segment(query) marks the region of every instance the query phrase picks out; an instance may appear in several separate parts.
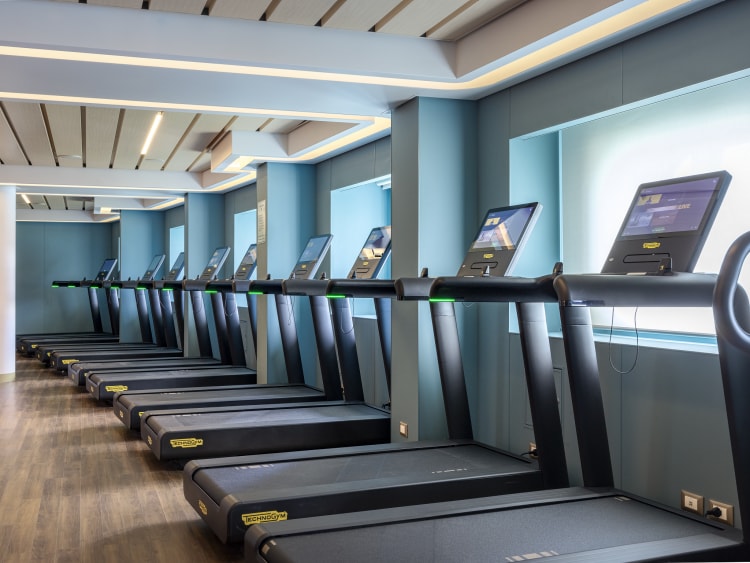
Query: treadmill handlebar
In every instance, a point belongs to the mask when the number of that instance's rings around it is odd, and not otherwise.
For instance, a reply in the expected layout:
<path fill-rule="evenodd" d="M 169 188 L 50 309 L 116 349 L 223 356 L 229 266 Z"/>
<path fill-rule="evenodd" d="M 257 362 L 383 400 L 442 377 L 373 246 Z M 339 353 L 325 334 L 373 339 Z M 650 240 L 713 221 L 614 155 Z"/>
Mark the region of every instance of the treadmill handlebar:
<path fill-rule="evenodd" d="M 258 292 L 262 294 L 272 295 L 283 294 L 283 279 L 267 279 L 265 280 L 257 280 L 251 283 L 251 290 L 254 292 Z"/>
<path fill-rule="evenodd" d="M 291 279 L 283 280 L 282 285 L 283 292 L 287 295 L 306 296 L 325 296 L 329 282 L 329 280 L 323 279 Z"/>
<path fill-rule="evenodd" d="M 214 280 L 207 283 L 207 289 L 208 289 L 222 293 L 247 293 L 250 289 L 253 282 L 250 280 L 224 279 L 219 280 Z"/>
<path fill-rule="evenodd" d="M 184 291 L 206 291 L 207 287 L 211 280 L 199 279 L 184 279 L 181 283 Z"/>
<path fill-rule="evenodd" d="M 430 299 L 481 302 L 505 302 L 532 303 L 557 302 L 558 298 L 553 286 L 556 277 L 555 273 L 535 278 L 513 277 L 440 277 L 434 280 L 429 295 Z"/>
<path fill-rule="evenodd" d="M 368 298 L 381 298 L 396 299 L 396 293 L 395 284 L 394 280 L 366 279 L 335 279 L 329 281 L 327 286 L 326 295 L 330 297 L 334 296 L 345 297 Z"/>
<path fill-rule="evenodd" d="M 398 300 L 407 301 L 426 301 L 430 296 L 430 291 L 435 278 L 425 277 L 418 277 L 416 278 L 400 278 L 396 280 L 395 285 Z"/>
<path fill-rule="evenodd" d="M 183 280 L 156 280 L 155 283 L 155 288 L 160 289 L 183 290 Z"/>
<path fill-rule="evenodd" d="M 713 311 L 717 335 L 741 350 L 750 353 L 750 332 L 748 332 L 750 313 L 747 294 L 738 282 L 745 260 L 750 251 L 750 231 L 740 236 L 730 247 L 722 263 L 716 284 L 713 299 Z"/>
<path fill-rule="evenodd" d="M 714 274 L 676 273 L 668 275 L 562 274 L 554 280 L 554 287 L 561 306 L 628 307 L 708 307 L 712 306 L 714 288 L 718 277 Z"/>

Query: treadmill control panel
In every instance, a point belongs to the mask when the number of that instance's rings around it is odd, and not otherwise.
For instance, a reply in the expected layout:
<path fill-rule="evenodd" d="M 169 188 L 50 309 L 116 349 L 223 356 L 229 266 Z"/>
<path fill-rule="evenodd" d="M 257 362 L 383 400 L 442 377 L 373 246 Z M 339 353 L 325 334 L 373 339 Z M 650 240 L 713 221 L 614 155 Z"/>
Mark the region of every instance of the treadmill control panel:
<path fill-rule="evenodd" d="M 228 256 L 230 251 L 230 247 L 219 247 L 214 251 L 199 278 L 201 281 L 209 281 L 217 278 L 217 276 Z"/>
<path fill-rule="evenodd" d="M 352 279 L 373 279 L 377 278 L 381 270 L 390 255 L 391 247 L 391 227 L 389 225 L 372 229 L 354 264 L 348 273 L 347 278 Z"/>
<path fill-rule="evenodd" d="M 310 279 L 315 277 L 321 262 L 329 250 L 333 235 L 328 234 L 311 237 L 308 241 L 295 266 L 290 277 L 301 279 Z"/>

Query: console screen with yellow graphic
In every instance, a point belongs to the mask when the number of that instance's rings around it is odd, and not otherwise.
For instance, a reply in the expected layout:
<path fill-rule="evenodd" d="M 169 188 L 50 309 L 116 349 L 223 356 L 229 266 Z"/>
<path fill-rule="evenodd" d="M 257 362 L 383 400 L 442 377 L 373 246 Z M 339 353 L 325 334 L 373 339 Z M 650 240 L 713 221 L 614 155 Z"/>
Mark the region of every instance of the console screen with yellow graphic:
<path fill-rule="evenodd" d="M 646 183 L 639 186 L 603 267 L 602 274 L 660 274 L 672 272 L 691 272 L 694 268 L 728 186 L 732 176 L 726 171 L 713 172 Z"/>
<path fill-rule="evenodd" d="M 514 208 L 495 210 L 489 212 L 474 242 L 471 247 L 471 251 L 475 251 L 487 249 L 496 250 L 510 250 L 515 249 L 532 216 L 534 209 L 533 205 Z"/>

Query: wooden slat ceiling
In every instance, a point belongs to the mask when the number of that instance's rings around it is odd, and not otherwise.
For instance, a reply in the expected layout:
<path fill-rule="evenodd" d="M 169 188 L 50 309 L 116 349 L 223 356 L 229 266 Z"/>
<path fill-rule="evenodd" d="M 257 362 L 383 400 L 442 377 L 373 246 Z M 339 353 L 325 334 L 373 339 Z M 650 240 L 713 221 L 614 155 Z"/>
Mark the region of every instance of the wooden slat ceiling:
<path fill-rule="evenodd" d="M 528 0 L 84 0 L 54 0 L 59 2 L 80 3 L 92 5 L 182 13 L 216 17 L 244 19 L 301 25 L 321 26 L 345 29 L 400 34 L 412 36 L 428 36 L 451 41 L 456 40 Z"/>
<path fill-rule="evenodd" d="M 54 167 L 109 168 L 121 170 L 183 171 L 200 172 L 210 168 L 210 150 L 229 131 L 277 133 L 289 133 L 305 123 L 299 120 L 273 119 L 231 115 L 201 114 L 186 112 L 166 112 L 161 127 L 147 158 L 140 157 L 140 150 L 156 111 L 132 109 L 70 105 L 58 105 L 0 100 L 0 164 Z M 81 0 L 55 0 L 99 6 L 181 13 L 220 18 L 231 18 L 412 36 L 424 36 L 449 41 L 456 40 L 527 0 Z M 19 208 L 50 209 L 86 209 L 92 206 L 91 198 L 33 195 L 29 205 L 19 196 L 17 200 Z"/>

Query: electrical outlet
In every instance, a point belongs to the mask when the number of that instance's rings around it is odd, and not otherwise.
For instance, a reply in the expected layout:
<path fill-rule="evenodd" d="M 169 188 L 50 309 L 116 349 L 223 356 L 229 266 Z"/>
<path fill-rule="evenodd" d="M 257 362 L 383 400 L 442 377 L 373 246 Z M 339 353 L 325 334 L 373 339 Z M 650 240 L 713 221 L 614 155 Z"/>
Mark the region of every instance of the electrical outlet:
<path fill-rule="evenodd" d="M 532 459 L 538 459 L 537 447 L 535 442 L 529 442 L 529 449 L 527 450 L 531 453 L 529 453 L 529 457 Z"/>
<path fill-rule="evenodd" d="M 681 508 L 686 511 L 692 512 L 700 515 L 704 515 L 703 507 L 704 505 L 704 498 L 701 496 L 682 489 L 681 494 Z"/>
<path fill-rule="evenodd" d="M 709 518 L 717 520 L 730 526 L 734 526 L 734 511 L 733 506 L 722 502 L 711 499 L 708 500 L 708 512 L 716 509 L 720 509 L 720 515 L 716 516 L 709 515 Z"/>
<path fill-rule="evenodd" d="M 403 437 L 407 438 L 408 436 L 408 423 L 402 421 L 400 422 L 399 423 L 399 434 Z"/>

